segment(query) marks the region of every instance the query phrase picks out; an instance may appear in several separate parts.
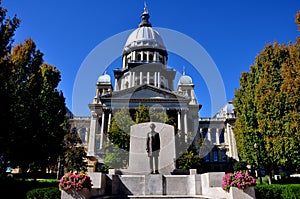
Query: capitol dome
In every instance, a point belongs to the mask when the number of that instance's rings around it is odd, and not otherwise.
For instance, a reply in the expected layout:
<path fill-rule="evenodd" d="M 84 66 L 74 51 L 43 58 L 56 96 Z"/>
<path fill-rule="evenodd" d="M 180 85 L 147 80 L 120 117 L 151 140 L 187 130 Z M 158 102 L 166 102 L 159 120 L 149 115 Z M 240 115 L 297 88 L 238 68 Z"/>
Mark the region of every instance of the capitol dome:
<path fill-rule="evenodd" d="M 186 75 L 182 75 L 179 80 L 179 84 L 183 85 L 186 84 L 193 84 L 192 79 L 190 76 Z"/>
<path fill-rule="evenodd" d="M 108 74 L 104 74 L 104 75 L 99 76 L 98 81 L 98 83 L 111 83 L 111 78 Z"/>
<path fill-rule="evenodd" d="M 142 26 L 132 32 L 128 38 L 127 41 L 123 50 L 123 54 L 127 53 L 128 52 L 136 50 L 136 49 L 149 48 L 157 49 L 166 51 L 166 48 L 161 37 L 159 33 L 151 27 L 143 26 Z"/>
<path fill-rule="evenodd" d="M 147 6 L 145 5 L 144 11 L 142 15 L 141 16 L 142 20 L 138 28 L 131 33 L 128 38 L 123 50 L 123 55 L 131 52 L 132 51 L 139 49 L 144 49 L 148 48 L 161 50 L 166 51 L 166 48 L 160 35 L 157 31 L 153 29 L 151 24 L 149 21 L 150 15 L 149 15 Z"/>

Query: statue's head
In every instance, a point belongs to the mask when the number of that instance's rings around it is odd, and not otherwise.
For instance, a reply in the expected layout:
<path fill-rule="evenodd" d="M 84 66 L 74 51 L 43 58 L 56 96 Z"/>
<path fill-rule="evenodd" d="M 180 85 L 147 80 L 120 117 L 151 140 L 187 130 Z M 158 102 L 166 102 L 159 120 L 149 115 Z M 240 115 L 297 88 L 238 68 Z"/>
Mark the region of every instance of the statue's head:
<path fill-rule="evenodd" d="M 152 123 L 150 125 L 151 130 L 154 130 L 155 129 L 155 125 L 156 124 Z"/>

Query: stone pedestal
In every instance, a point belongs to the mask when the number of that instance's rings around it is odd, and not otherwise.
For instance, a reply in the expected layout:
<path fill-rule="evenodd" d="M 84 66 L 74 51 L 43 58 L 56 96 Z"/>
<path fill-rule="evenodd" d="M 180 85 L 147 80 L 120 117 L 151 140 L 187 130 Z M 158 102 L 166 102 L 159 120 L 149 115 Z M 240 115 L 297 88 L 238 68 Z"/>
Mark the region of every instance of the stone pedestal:
<path fill-rule="evenodd" d="M 227 194 L 226 193 L 222 188 L 222 177 L 224 176 L 225 172 L 208 172 L 210 173 L 201 174 L 202 194 L 203 195 L 213 197 L 225 197 L 223 196 Z"/>
<path fill-rule="evenodd" d="M 163 123 L 152 122 L 147 123 L 143 123 L 131 126 L 130 137 L 130 146 L 129 161 L 129 165 L 128 169 L 122 171 L 127 174 L 133 174 L 131 175 L 142 174 L 150 174 L 150 167 L 148 155 L 146 149 L 147 137 L 147 133 L 151 131 L 150 124 L 155 124 L 155 132 L 159 133 L 160 137 L 160 151 L 159 155 L 158 164 L 160 174 L 164 174 L 169 175 L 175 168 L 175 161 L 176 157 L 175 148 L 175 142 L 174 127 Z"/>
<path fill-rule="evenodd" d="M 157 198 L 161 197 L 166 198 L 211 198 L 236 199 L 240 198 L 251 199 L 255 199 L 255 192 L 254 187 L 250 187 L 244 191 L 236 188 L 231 188 L 229 193 L 222 189 L 222 178 L 225 172 L 216 172 L 201 174 L 197 174 L 194 170 L 189 171 L 190 175 L 163 175 L 159 174 L 135 175 L 131 175 L 117 174 L 117 170 L 111 170 L 111 174 L 89 173 L 94 185 L 89 197 L 97 196 L 92 192 L 96 189 L 104 191 L 99 193 L 99 195 L 120 198 L 128 198 L 126 196 L 142 198 Z"/>
<path fill-rule="evenodd" d="M 61 199 L 89 199 L 90 197 L 90 190 L 83 188 L 85 189 L 79 190 L 81 191 L 70 190 L 66 191 L 62 190 L 61 193 Z"/>
<path fill-rule="evenodd" d="M 246 188 L 248 189 L 243 190 L 239 189 L 236 187 L 230 187 L 229 193 L 229 197 L 227 198 L 232 199 L 240 199 L 238 198 L 247 199 L 254 199 L 256 198 L 255 194 L 255 190 L 253 186 L 251 187 Z"/>
<path fill-rule="evenodd" d="M 163 176 L 161 175 L 149 175 L 145 176 L 145 195 L 163 195 Z"/>
<path fill-rule="evenodd" d="M 145 176 L 143 175 L 112 175 L 112 195 L 145 195 Z"/>

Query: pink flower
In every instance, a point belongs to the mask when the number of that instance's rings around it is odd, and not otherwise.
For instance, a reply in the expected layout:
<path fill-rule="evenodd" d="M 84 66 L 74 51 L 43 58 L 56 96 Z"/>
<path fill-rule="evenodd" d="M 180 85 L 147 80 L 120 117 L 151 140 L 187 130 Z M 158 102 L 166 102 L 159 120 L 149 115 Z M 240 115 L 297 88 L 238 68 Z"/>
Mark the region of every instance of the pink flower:
<path fill-rule="evenodd" d="M 254 186 L 256 185 L 256 181 L 255 178 L 254 178 L 247 173 L 249 172 L 236 172 L 234 173 L 229 173 L 224 175 L 222 179 L 222 187 L 225 191 L 229 192 L 230 187 L 236 187 L 243 190 L 247 188 L 249 186 Z"/>
<path fill-rule="evenodd" d="M 59 189 L 62 190 L 68 190 L 73 189 L 77 191 L 82 190 L 80 189 L 86 188 L 91 189 L 92 185 L 90 177 L 86 174 L 84 173 L 75 174 L 71 172 L 68 172 L 60 179 L 59 184 Z"/>

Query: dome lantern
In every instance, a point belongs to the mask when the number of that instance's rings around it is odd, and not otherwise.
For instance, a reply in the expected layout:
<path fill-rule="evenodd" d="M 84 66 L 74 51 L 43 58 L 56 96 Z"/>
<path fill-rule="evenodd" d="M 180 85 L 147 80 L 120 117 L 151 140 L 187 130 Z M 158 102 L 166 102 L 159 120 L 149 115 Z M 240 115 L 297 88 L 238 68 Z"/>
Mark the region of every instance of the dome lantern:
<path fill-rule="evenodd" d="M 152 27 L 152 25 L 149 21 L 150 16 L 148 10 L 148 8 L 146 2 L 144 4 L 144 11 L 141 16 L 142 20 L 140 24 L 139 23 L 139 27 Z"/>
<path fill-rule="evenodd" d="M 144 11 L 141 16 L 142 21 L 139 25 L 139 27 L 130 34 L 125 44 L 122 55 L 125 55 L 136 50 L 148 49 L 152 49 L 164 52 L 164 54 L 167 54 L 166 48 L 160 35 L 155 29 L 153 29 L 151 24 L 149 21 L 150 16 L 148 10 L 146 3 L 145 2 Z"/>

